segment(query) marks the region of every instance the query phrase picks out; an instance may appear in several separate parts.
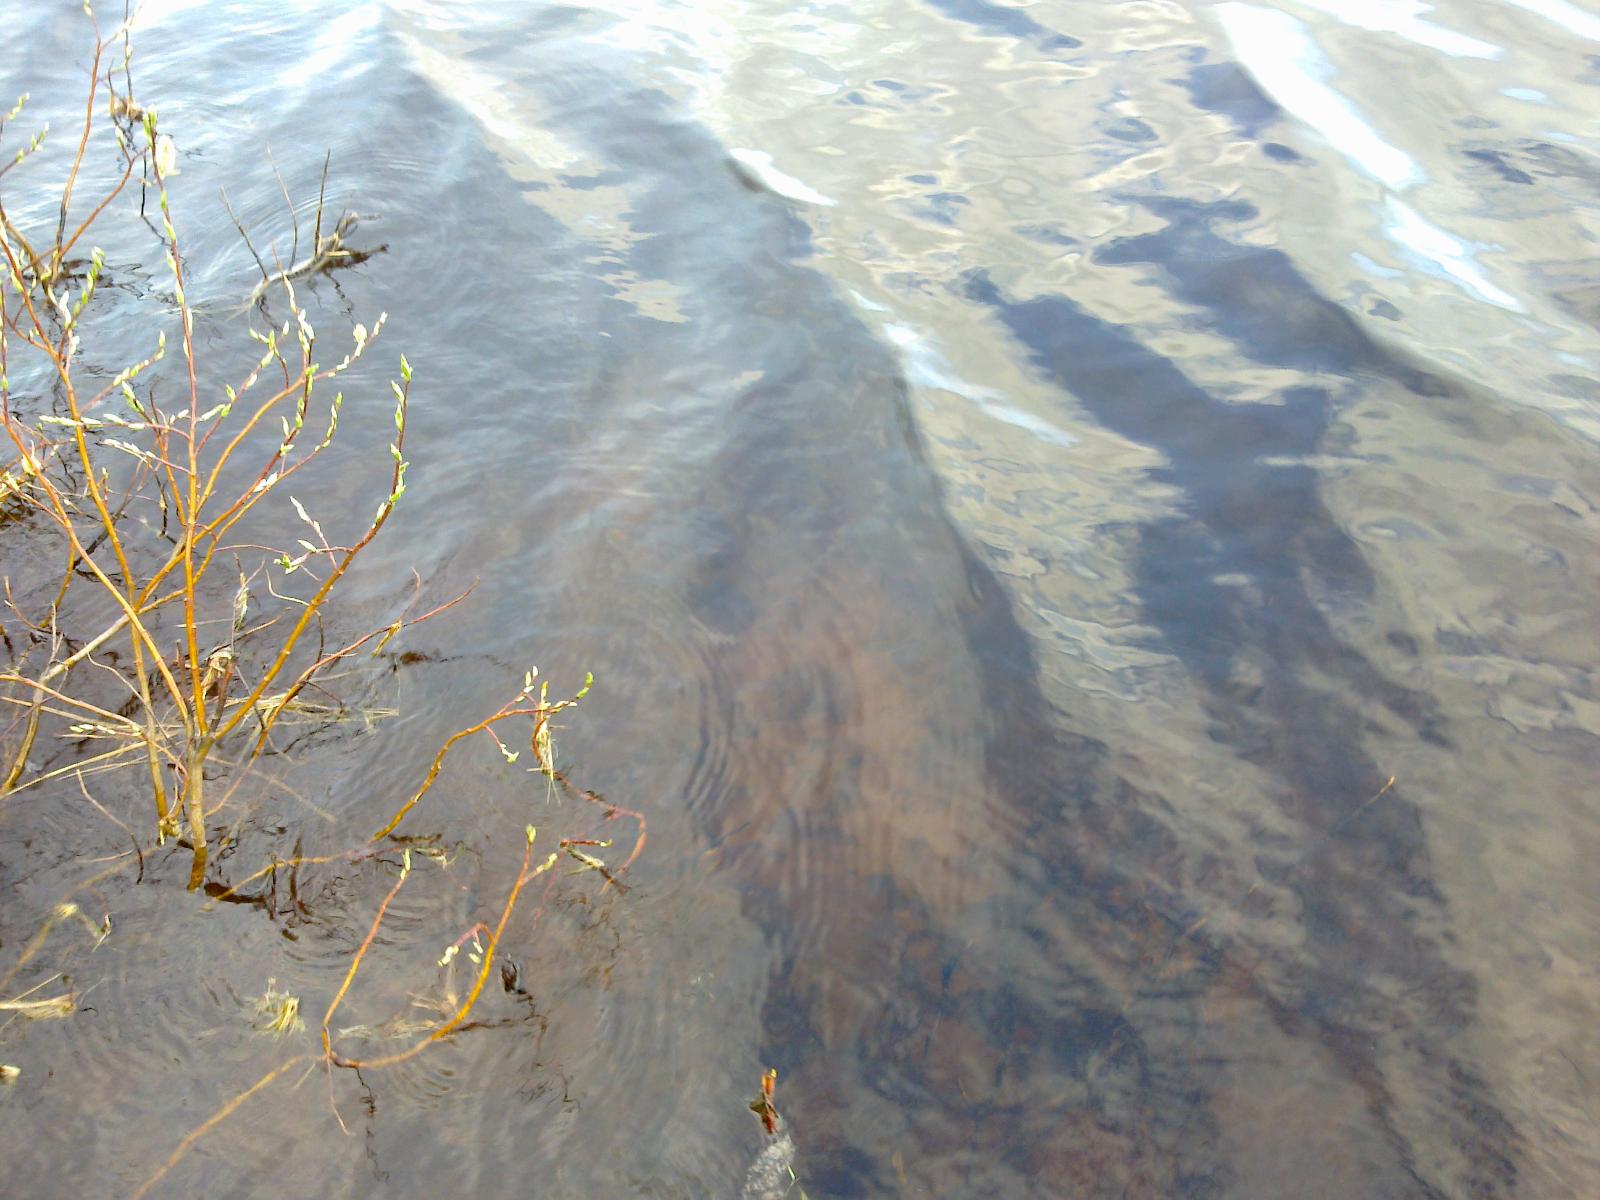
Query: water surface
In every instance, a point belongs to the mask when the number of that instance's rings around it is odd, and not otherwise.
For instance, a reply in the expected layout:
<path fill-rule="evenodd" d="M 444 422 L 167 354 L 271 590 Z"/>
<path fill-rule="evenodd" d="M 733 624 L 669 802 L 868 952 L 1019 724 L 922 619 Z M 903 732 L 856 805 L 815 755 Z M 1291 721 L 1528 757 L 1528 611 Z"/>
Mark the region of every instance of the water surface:
<path fill-rule="evenodd" d="M 493 710 L 532 662 L 556 680 L 599 680 L 560 736 L 573 775 L 650 816 L 650 841 L 624 896 L 578 879 L 508 939 L 531 995 L 492 995 L 484 1027 L 391 1073 L 309 1080 L 257 1098 L 162 1181 L 163 1194 L 733 1196 L 762 1135 L 743 1103 L 771 1064 L 809 1197 L 1572 1197 L 1600 1187 L 1600 943 L 1597 666 L 1600 150 L 1600 15 L 1554 0 L 1399 4 L 864 0 L 858 3 L 168 3 L 144 5 L 136 80 L 183 151 L 175 192 L 210 346 L 237 342 L 253 267 L 216 196 L 286 245 L 289 221 L 263 150 L 305 199 L 331 149 L 333 183 L 387 252 L 310 288 L 319 329 L 389 311 L 388 345 L 417 365 L 407 502 L 350 585 L 352 629 L 403 598 L 413 565 L 438 595 L 479 578 L 472 602 L 411 635 L 409 664 L 358 686 L 402 715 L 304 749 L 294 801 L 262 800 L 214 870 L 223 883 L 296 846 L 343 848 L 384 819 L 464 714 Z M 184 861 L 154 854 L 143 882 L 102 885 L 116 935 L 71 968 L 87 998 L 71 1021 L 0 1031 L 24 1077 L 3 1096 L 5 1161 L 20 1194 L 125 1195 L 208 1113 L 287 1052 L 248 1032 L 248 1002 L 272 976 L 320 1013 L 391 878 L 372 863 L 308 873 L 306 911 L 287 918 L 183 894 Z M 401 903 L 361 1020 L 404 1008 L 439 946 L 494 904 L 543 797 L 483 746 L 429 818 L 468 846 L 443 885 Z M 5 953 L 121 834 L 70 811 L 71 796 L 2 808 Z M 35 50 L 2 76 L 67 128 L 86 56 L 77 7 L 7 3 L 7 25 Z M 352 421 L 317 499 L 365 507 L 386 452 L 383 421 Z"/>

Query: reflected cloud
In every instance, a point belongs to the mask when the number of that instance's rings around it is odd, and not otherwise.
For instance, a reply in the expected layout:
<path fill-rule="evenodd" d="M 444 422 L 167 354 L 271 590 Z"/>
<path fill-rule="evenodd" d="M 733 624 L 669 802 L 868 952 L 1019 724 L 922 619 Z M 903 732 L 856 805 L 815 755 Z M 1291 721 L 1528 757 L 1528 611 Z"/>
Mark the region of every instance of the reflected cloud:
<path fill-rule="evenodd" d="M 350 58 L 350 47 L 361 44 L 361 35 L 381 24 L 382 14 L 378 4 L 365 4 L 321 24 L 309 55 L 290 64 L 280 77 L 283 86 L 293 89 L 318 81 L 325 82 L 334 69 Z M 358 71 L 366 67 L 364 60 L 353 63 L 353 69 Z"/>
<path fill-rule="evenodd" d="M 1347 24 L 1373 32 L 1393 33 L 1415 43 L 1455 57 L 1498 59 L 1504 55 L 1503 47 L 1443 27 L 1422 19 L 1419 15 L 1433 10 L 1431 5 L 1413 0 L 1300 0 L 1303 5 L 1325 13 Z"/>
<path fill-rule="evenodd" d="M 1280 12 L 1238 3 L 1224 3 L 1215 10 L 1240 63 L 1277 104 L 1313 128 L 1368 176 L 1393 189 L 1403 191 L 1426 178 L 1419 164 L 1408 154 L 1386 141 L 1349 100 L 1327 83 L 1334 70 L 1300 21 Z"/>
<path fill-rule="evenodd" d="M 906 378 L 913 386 L 944 391 L 970 400 L 989 417 L 1023 430 L 1046 442 L 1063 447 L 1075 445 L 1078 439 L 1060 427 L 1037 415 L 1003 402 L 1001 393 L 992 388 L 971 383 L 957 376 L 929 336 L 904 324 L 886 324 L 882 330 L 883 336 L 899 350 Z M 874 304 L 857 295 L 869 308 L 884 311 L 882 306 Z"/>
<path fill-rule="evenodd" d="M 136 31 L 156 26 L 191 9 L 201 7 L 207 0 L 145 0 L 137 5 L 131 21 L 131 27 Z"/>
<path fill-rule="evenodd" d="M 1591 40 L 1600 41 L 1600 18 L 1565 0 L 1505 0 L 1510 4 L 1543 17 L 1559 25 L 1578 36 Z"/>
<path fill-rule="evenodd" d="M 798 179 L 778 169 L 770 153 L 746 148 L 732 148 L 728 152 L 741 177 L 758 187 L 795 201 L 822 206 L 833 206 L 836 202 Z"/>
<path fill-rule="evenodd" d="M 1523 311 L 1523 305 L 1508 293 L 1492 284 L 1473 258 L 1466 244 L 1426 220 L 1412 208 L 1396 197 L 1388 197 L 1385 206 L 1386 220 L 1385 231 L 1392 239 L 1435 266 L 1438 271 L 1455 280 L 1489 303 L 1514 311 Z"/>
<path fill-rule="evenodd" d="M 1278 105 L 1317 131 L 1358 169 L 1393 192 L 1405 192 L 1426 181 L 1425 173 L 1413 157 L 1384 139 L 1348 99 L 1327 83 L 1335 71 L 1304 24 L 1282 12 L 1231 1 L 1215 9 L 1239 62 Z M 1510 311 L 1524 311 L 1522 303 L 1492 282 L 1474 260 L 1469 245 L 1427 220 L 1411 206 L 1390 195 L 1382 205 L 1386 235 L 1427 264 L 1428 271 L 1454 280 L 1477 298 Z M 1491 46 L 1418 20 L 1427 6 L 1409 1 L 1387 6 L 1372 0 L 1357 0 L 1353 6 L 1335 6 L 1331 0 L 1305 0 L 1310 6 L 1361 28 L 1399 33 L 1449 53 L 1464 54 Z M 1527 0 L 1524 7 L 1536 4 L 1558 5 L 1560 0 Z"/>

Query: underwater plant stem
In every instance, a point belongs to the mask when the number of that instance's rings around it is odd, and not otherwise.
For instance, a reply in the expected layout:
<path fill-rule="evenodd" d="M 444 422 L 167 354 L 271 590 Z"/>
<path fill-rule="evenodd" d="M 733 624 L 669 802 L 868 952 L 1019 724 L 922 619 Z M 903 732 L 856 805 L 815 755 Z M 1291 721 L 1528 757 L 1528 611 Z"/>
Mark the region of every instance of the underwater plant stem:
<path fill-rule="evenodd" d="M 534 840 L 530 830 L 518 876 L 508 894 L 496 926 L 489 934 L 477 977 L 469 993 L 451 1016 L 409 1047 L 394 1054 L 372 1059 L 349 1059 L 332 1050 L 327 1025 L 332 1007 L 323 1022 L 323 1039 L 325 1051 L 333 1065 L 360 1070 L 392 1066 L 408 1060 L 448 1035 L 465 1021 L 475 1005 L 492 970 L 496 948 L 525 885 L 548 871 L 558 857 L 553 853 L 537 867 L 530 868 Z M 353 963 L 352 968 L 340 993 L 340 999 L 354 975 L 357 963 Z M 376 934 L 378 921 L 375 921 L 362 950 Z"/>
<path fill-rule="evenodd" d="M 140 1200 L 175 1166 L 194 1144 L 233 1113 L 248 1100 L 295 1066 L 312 1060 L 310 1055 L 301 1055 L 286 1061 L 259 1079 L 251 1086 L 235 1096 L 202 1124 L 190 1131 L 158 1169 L 133 1192 L 130 1200 Z"/>

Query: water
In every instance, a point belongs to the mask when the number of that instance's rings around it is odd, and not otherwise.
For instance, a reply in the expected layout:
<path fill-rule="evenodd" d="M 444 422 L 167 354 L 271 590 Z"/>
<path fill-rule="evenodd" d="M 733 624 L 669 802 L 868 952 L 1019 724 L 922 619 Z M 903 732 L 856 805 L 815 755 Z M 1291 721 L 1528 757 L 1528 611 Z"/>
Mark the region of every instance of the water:
<path fill-rule="evenodd" d="M 556 680 L 600 682 L 562 733 L 561 756 L 585 784 L 649 814 L 650 840 L 624 896 L 578 879 L 507 941 L 531 996 L 491 995 L 481 1029 L 391 1072 L 285 1081 L 197 1145 L 157 1194 L 732 1196 L 763 1139 L 744 1102 L 772 1064 L 808 1196 L 1569 1197 L 1600 1186 L 1600 919 L 1596 664 L 1600 175 L 1600 14 L 1561 0 L 1252 4 L 864 0 L 858 3 L 168 3 L 144 5 L 136 82 L 183 152 L 175 192 L 210 347 L 233 345 L 254 269 L 216 197 L 285 246 L 289 223 L 264 148 L 303 201 L 331 150 L 333 186 L 387 252 L 313 287 L 319 329 L 390 311 L 386 345 L 418 365 L 408 500 L 350 587 L 352 628 L 391 610 L 417 568 L 432 596 L 481 579 L 471 602 L 411 636 L 408 666 L 351 686 L 402 715 L 304 747 L 294 799 L 262 799 L 215 877 L 235 880 L 272 854 L 348 847 L 392 809 L 463 714 L 493 710 L 532 662 Z M 390 878 L 369 863 L 308 871 L 303 914 L 198 904 L 163 851 L 140 882 L 99 885 L 115 934 L 69 963 L 86 1007 L 69 1021 L 4 1029 L 0 1051 L 25 1072 L 3 1095 L 6 1172 L 17 1194 L 126 1195 L 211 1111 L 290 1052 L 248 1032 L 249 1002 L 271 976 L 321 1013 Z M 433 889 L 405 893 L 355 1020 L 378 1022 L 434 977 L 430 949 L 487 912 L 542 801 L 484 748 L 416 831 L 447 828 L 470 848 Z M 57 896 L 126 842 L 69 795 L 1 809 L 6 961 Z M 86 44 L 78 8 L 7 2 L 5 86 L 69 129 Z M 353 420 L 318 502 L 368 506 L 387 431 Z"/>

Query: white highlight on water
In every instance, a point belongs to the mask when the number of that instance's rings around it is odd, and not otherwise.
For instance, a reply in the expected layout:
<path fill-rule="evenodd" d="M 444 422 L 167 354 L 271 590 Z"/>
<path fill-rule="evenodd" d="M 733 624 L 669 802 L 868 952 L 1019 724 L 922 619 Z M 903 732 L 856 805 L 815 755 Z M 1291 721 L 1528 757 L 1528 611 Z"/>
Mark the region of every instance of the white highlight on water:
<path fill-rule="evenodd" d="M 1505 2 L 1541 16 L 1586 39 L 1600 41 L 1600 17 L 1589 12 L 1566 0 L 1505 0 Z"/>
<path fill-rule="evenodd" d="M 971 383 L 957 376 L 930 337 L 907 325 L 886 323 L 881 330 L 883 334 L 900 352 L 907 380 L 915 386 L 943 391 L 971 400 L 987 416 L 1026 431 L 1041 440 L 1063 447 L 1075 445 L 1078 440 L 1071 434 L 1040 416 L 1003 402 L 1001 393 L 991 388 Z"/>
<path fill-rule="evenodd" d="M 1455 57 L 1498 59 L 1505 53 L 1502 47 L 1423 20 L 1420 14 L 1432 11 L 1432 5 L 1415 0 L 1299 0 L 1303 5 L 1323 12 L 1347 24 L 1374 32 L 1393 33 L 1415 43 Z"/>
<path fill-rule="evenodd" d="M 757 150 L 745 148 L 733 148 L 728 151 L 731 158 L 762 186 L 777 194 L 796 201 L 821 206 L 834 206 L 837 202 L 813 189 L 802 181 L 779 170 L 775 165 L 771 154 Z"/>
<path fill-rule="evenodd" d="M 1454 279 L 1488 302 L 1512 311 L 1523 311 L 1523 305 L 1508 293 L 1494 285 L 1477 265 L 1465 244 L 1430 222 L 1398 198 L 1390 196 L 1384 205 L 1387 218 L 1385 230 L 1394 240 L 1434 265 L 1442 273 Z"/>
<path fill-rule="evenodd" d="M 290 64 L 280 77 L 285 88 L 298 88 L 316 82 L 326 83 L 340 63 L 353 58 L 352 70 L 361 70 L 367 65 L 352 53 L 352 47 L 365 45 L 360 36 L 381 23 L 383 14 L 379 5 L 374 3 L 359 6 L 338 16 L 318 23 L 316 36 L 310 54 Z"/>
<path fill-rule="evenodd" d="M 1230 2 L 1217 6 L 1216 13 L 1241 64 L 1277 104 L 1313 128 L 1366 174 L 1393 190 L 1403 190 L 1423 180 L 1424 172 L 1407 153 L 1390 144 L 1369 124 L 1351 102 L 1325 81 L 1334 74 L 1331 66 L 1299 21 L 1281 12 Z"/>
<path fill-rule="evenodd" d="M 1385 140 L 1350 101 L 1327 82 L 1335 72 L 1304 24 L 1287 14 L 1230 0 L 1215 9 L 1239 62 L 1277 104 L 1321 134 L 1356 167 L 1394 193 L 1408 191 L 1427 180 L 1424 171 L 1410 155 Z M 1395 195 L 1388 195 L 1381 206 L 1385 235 L 1426 264 L 1426 270 L 1452 279 L 1477 298 L 1514 312 L 1525 308 L 1514 296 L 1493 284 L 1475 261 L 1470 246 L 1432 223 Z M 1376 0 L 1339 0 L 1305 0 L 1312 7 L 1323 9 L 1361 27 L 1416 31 L 1419 6 L 1409 0 L 1385 7 Z M 1561 0 L 1510 0 L 1523 6 L 1565 3 Z M 1449 33 L 1429 24 L 1424 32 Z"/>

